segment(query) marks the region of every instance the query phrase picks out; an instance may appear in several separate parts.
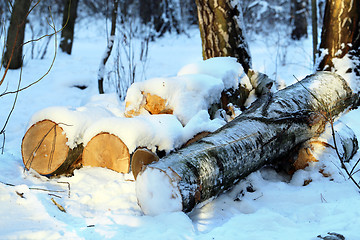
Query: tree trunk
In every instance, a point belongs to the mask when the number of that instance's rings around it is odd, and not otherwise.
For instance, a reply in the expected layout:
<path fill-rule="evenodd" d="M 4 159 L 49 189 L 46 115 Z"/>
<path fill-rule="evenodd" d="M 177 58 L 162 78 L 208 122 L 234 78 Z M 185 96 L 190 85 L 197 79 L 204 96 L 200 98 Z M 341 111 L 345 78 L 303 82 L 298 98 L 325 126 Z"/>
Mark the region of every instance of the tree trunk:
<path fill-rule="evenodd" d="M 293 24 L 292 23 L 293 29 L 291 35 L 292 39 L 296 40 L 300 40 L 303 37 L 307 37 L 307 6 L 308 4 L 306 0 L 291 0 L 291 12 Z"/>
<path fill-rule="evenodd" d="M 360 9 L 360 0 L 335 0 L 337 1 L 327 0 L 326 2 L 320 47 L 320 54 L 321 60 L 318 66 L 318 70 L 335 71 L 339 70 L 334 65 L 334 59 L 340 59 L 344 58 L 346 54 L 349 54 L 349 58 L 352 60 L 353 66 L 347 62 L 348 68 L 345 72 L 348 73 L 354 72 L 359 80 L 360 76 L 360 19 L 359 15 Z"/>
<path fill-rule="evenodd" d="M 251 58 L 248 46 L 245 37 L 241 6 L 239 3 L 231 3 L 235 1 L 228 0 L 224 1 L 214 0 L 196 0 L 198 12 L 199 25 L 202 41 L 203 59 L 205 60 L 214 57 L 229 56 L 237 58 L 239 62 L 243 67 L 246 74 L 251 67 Z"/>
<path fill-rule="evenodd" d="M 6 45 L 6 50 L 4 55 L 3 62 L 4 67 L 11 69 L 17 69 L 21 67 L 23 60 L 22 47 L 24 40 L 25 28 L 27 16 L 30 6 L 30 1 L 26 0 L 16 0 L 14 3 L 11 16 L 10 23 L 8 30 Z"/>
<path fill-rule="evenodd" d="M 49 120 L 44 120 L 39 122 L 38 122 L 30 127 L 24 136 L 21 148 L 24 165 L 27 170 L 31 168 L 42 175 L 52 175 L 71 174 L 74 169 L 78 167 L 79 162 L 81 159 L 81 155 L 83 148 L 81 144 L 72 149 L 66 144 L 68 140 L 59 124 L 56 123 Z"/>
<path fill-rule="evenodd" d="M 163 12 L 162 5 L 162 0 L 152 1 L 154 0 L 139 0 L 139 14 L 143 24 L 148 25 L 150 25 L 156 32 L 160 31 L 164 23 L 162 17 Z"/>
<path fill-rule="evenodd" d="M 113 0 L 113 8 L 112 13 L 111 28 L 110 37 L 109 37 L 106 50 L 100 64 L 98 74 L 98 89 L 100 94 L 103 94 L 104 92 L 103 84 L 105 72 L 105 66 L 107 61 L 110 56 L 114 43 L 115 39 L 116 27 L 117 16 L 118 6 L 119 0 Z"/>
<path fill-rule="evenodd" d="M 70 55 L 71 54 L 74 36 L 74 32 L 75 22 L 77 15 L 77 11 L 78 1 L 80 0 L 66 0 L 64 3 L 63 21 L 62 25 L 63 29 L 61 33 L 61 38 L 60 47 L 62 51 Z"/>
<path fill-rule="evenodd" d="M 311 13 L 312 19 L 312 33 L 313 51 L 313 63 L 315 67 L 317 53 L 318 37 L 318 23 L 317 25 L 318 20 L 317 13 L 318 15 L 317 6 L 317 1 L 315 0 L 311 0 L 311 5 L 312 15 Z"/>
<path fill-rule="evenodd" d="M 135 2 L 136 5 L 136 1 L 134 0 L 124 0 L 119 2 L 121 14 L 121 24 L 122 24 L 127 20 L 132 18 L 133 17 L 131 11 L 132 6 Z"/>
<path fill-rule="evenodd" d="M 309 139 L 322 133 L 329 117 L 335 117 L 354 103 L 355 96 L 344 79 L 333 73 L 319 72 L 306 78 L 300 82 L 286 88 L 272 95 L 268 94 L 259 99 L 247 110 L 231 122 L 208 136 L 180 150 L 161 159 L 157 162 L 148 166 L 137 176 L 136 189 L 139 204 L 145 214 L 156 214 L 169 211 L 191 211 L 195 205 L 216 196 L 232 187 L 236 182 L 265 165 L 288 154 L 291 149 Z"/>

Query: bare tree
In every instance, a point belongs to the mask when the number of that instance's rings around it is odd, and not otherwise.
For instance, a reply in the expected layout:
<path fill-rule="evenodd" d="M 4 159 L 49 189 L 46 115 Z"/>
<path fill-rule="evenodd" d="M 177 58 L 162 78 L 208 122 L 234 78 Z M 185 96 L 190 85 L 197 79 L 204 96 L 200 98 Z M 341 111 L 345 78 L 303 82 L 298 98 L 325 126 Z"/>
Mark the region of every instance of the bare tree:
<path fill-rule="evenodd" d="M 317 1 L 315 0 L 311 0 L 311 5 L 312 27 L 312 31 L 313 49 L 313 62 L 315 66 L 316 60 L 317 49 L 318 39 L 318 31 L 317 31 L 318 26 L 317 21 L 318 21 L 317 12 Z"/>
<path fill-rule="evenodd" d="M 8 31 L 6 45 L 6 49 L 3 60 L 3 65 L 8 69 L 17 69 L 21 67 L 23 62 L 22 45 L 23 47 L 25 29 L 26 21 L 30 6 L 30 0 L 15 0 L 15 1 L 12 7 L 12 12 L 9 26 Z"/>
<path fill-rule="evenodd" d="M 70 55 L 71 54 L 74 36 L 74 32 L 75 22 L 77 15 L 77 8 L 79 0 L 67 0 L 64 2 L 63 23 L 62 22 L 63 29 L 61 35 L 60 49 L 64 52 Z"/>
<path fill-rule="evenodd" d="M 208 59 L 213 57 L 230 56 L 237 58 L 239 63 L 241 64 L 246 72 L 251 68 L 251 58 L 245 36 L 242 15 L 242 11 L 239 2 L 232 1 L 228 0 L 224 1 L 216 0 L 196 0 L 198 12 L 199 25 L 202 42 L 203 58 Z"/>
<path fill-rule="evenodd" d="M 22 69 L 21 67 L 17 88 L 13 90 L 6 88 L 5 91 L 0 93 L 0 99 L 5 96 L 11 94 L 15 95 L 13 102 L 10 107 L 8 114 L 4 122 L 0 126 L 0 137 L 2 134 L 3 138 L 2 145 L 0 145 L 1 154 L 3 153 L 5 146 L 5 140 L 6 140 L 5 136 L 6 128 L 14 111 L 17 102 L 18 96 L 20 92 L 25 90 L 38 83 L 45 77 L 48 75 L 52 68 L 57 54 L 57 39 L 56 35 L 60 32 L 56 28 L 51 12 L 49 7 L 50 17 L 50 21 L 48 21 L 48 24 L 53 31 L 53 33 L 49 34 L 42 35 L 42 36 L 36 39 L 32 39 L 24 43 L 22 37 L 20 46 L 17 45 L 18 37 L 14 38 L 15 43 L 12 44 L 12 52 L 5 70 L 2 74 L 0 81 L 0 87 L 4 83 L 11 63 L 14 56 L 14 53 L 17 47 L 21 48 L 25 45 L 29 43 L 37 42 L 42 39 L 47 37 L 50 38 L 55 35 L 55 42 L 54 40 L 55 47 L 54 56 L 48 69 L 43 75 L 32 82 L 24 86 L 21 86 L 22 82 Z M 20 26 L 25 25 L 25 21 L 28 15 L 38 6 L 41 1 L 39 0 L 34 3 L 32 7 L 26 6 L 27 10 L 28 9 L 26 13 L 24 13 L 25 17 L 22 22 L 18 22 Z M 2 28 L 6 23 L 1 21 L 0 27 Z M 11 6 L 13 10 L 11 15 L 13 15 L 15 10 L 15 6 Z M 3 53 L 2 58 L 4 58 L 5 53 Z M 0 37 L 2 33 L 0 30 Z M 19 35 L 18 31 L 16 34 Z M 30 6 L 30 1 L 28 1 Z M 9 37 L 7 40 L 9 41 Z M 21 54 L 21 58 L 23 57 Z M 10 3 L 10 1 L 7 2 Z M 6 47 L 9 48 L 9 46 Z"/>
<path fill-rule="evenodd" d="M 178 16 L 177 18 L 177 13 L 180 12 L 180 5 L 178 1 L 170 0 L 156 0 L 158 1 L 150 0 L 139 0 L 139 15 L 142 23 L 150 27 L 150 29 L 154 30 L 153 37 L 159 37 L 163 36 L 166 32 L 170 32 L 174 30 L 179 34 L 182 30 L 181 29 L 181 25 Z"/>
<path fill-rule="evenodd" d="M 98 74 L 98 89 L 100 94 L 104 94 L 104 89 L 103 87 L 105 66 L 107 61 L 110 56 L 114 43 L 115 38 L 116 26 L 117 15 L 118 7 L 119 0 L 113 0 L 113 8 L 112 12 L 111 29 L 110 36 L 108 39 L 107 47 L 103 57 L 100 64 Z"/>
<path fill-rule="evenodd" d="M 297 40 L 301 39 L 302 37 L 306 37 L 308 36 L 307 32 L 307 28 L 308 24 L 307 23 L 308 1 L 306 0 L 291 0 L 291 9 L 292 23 L 293 29 L 291 35 L 292 39 Z"/>

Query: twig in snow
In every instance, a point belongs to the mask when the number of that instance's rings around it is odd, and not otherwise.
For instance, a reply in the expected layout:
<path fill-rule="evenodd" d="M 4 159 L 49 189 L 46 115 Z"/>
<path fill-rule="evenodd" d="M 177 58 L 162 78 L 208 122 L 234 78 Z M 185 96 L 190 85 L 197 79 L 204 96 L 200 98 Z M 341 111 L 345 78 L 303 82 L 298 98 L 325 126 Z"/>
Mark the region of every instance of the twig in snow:
<path fill-rule="evenodd" d="M 55 201 L 54 198 L 51 198 L 52 202 L 57 206 L 59 210 L 65 213 L 66 213 L 66 211 L 63 206 L 62 206 Z"/>
<path fill-rule="evenodd" d="M 29 187 L 30 190 L 35 190 L 48 192 L 59 193 L 66 192 L 63 190 L 51 190 L 42 188 L 34 187 Z M 17 186 L 13 184 L 0 181 L 0 183 L 5 185 L 8 186 L 14 187 Z"/>
<path fill-rule="evenodd" d="M 70 183 L 68 182 L 58 182 L 56 183 L 67 184 L 68 186 L 68 198 L 70 198 L 71 192 Z"/>
<path fill-rule="evenodd" d="M 322 196 L 322 192 L 320 195 L 321 199 L 321 202 L 324 203 L 324 202 L 327 203 L 327 202 L 323 195 Z"/>
<path fill-rule="evenodd" d="M 57 197 L 58 198 L 62 198 L 62 197 L 55 194 L 50 193 L 47 195 Z"/>
<path fill-rule="evenodd" d="M 21 198 L 25 198 L 24 195 L 24 193 L 21 193 L 17 191 L 15 191 L 17 195 L 21 197 Z"/>

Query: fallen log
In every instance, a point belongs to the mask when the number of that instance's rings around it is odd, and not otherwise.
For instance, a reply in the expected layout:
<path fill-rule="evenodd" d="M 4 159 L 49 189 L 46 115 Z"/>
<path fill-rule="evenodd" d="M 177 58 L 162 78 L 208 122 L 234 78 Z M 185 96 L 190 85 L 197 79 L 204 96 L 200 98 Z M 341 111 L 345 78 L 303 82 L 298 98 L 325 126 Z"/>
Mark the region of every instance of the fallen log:
<path fill-rule="evenodd" d="M 142 169 L 145 166 L 149 164 L 159 160 L 159 158 L 156 154 L 149 150 L 145 148 L 139 148 L 141 149 L 137 149 L 134 153 L 131 160 L 131 168 L 133 175 L 136 181 L 136 179 L 138 174 Z"/>
<path fill-rule="evenodd" d="M 40 174 L 49 176 L 65 174 L 72 174 L 73 170 L 81 167 L 81 159 L 83 148 L 82 136 L 86 128 L 99 118 L 108 116 L 112 116 L 112 113 L 105 109 L 93 106 L 86 106 L 75 109 L 60 107 L 52 107 L 41 110 L 32 116 L 29 125 L 30 126 L 23 138 L 21 148 L 23 162 L 27 171 L 31 168 Z"/>
<path fill-rule="evenodd" d="M 155 163 L 149 165 L 137 175 L 136 186 L 136 193 L 139 204 L 145 214 L 156 214 L 172 211 L 181 211 L 190 212 L 196 204 L 203 202 L 231 188 L 236 182 L 270 162 L 287 155 L 293 148 L 311 138 L 320 135 L 324 130 L 328 118 L 337 116 L 352 105 L 356 97 L 343 78 L 336 74 L 325 72 L 319 72 L 305 78 L 305 79 L 274 94 L 267 94 L 253 103 L 251 107 L 229 123 L 212 134 L 172 154 L 166 156 Z"/>
<path fill-rule="evenodd" d="M 49 120 L 44 120 L 34 124 L 29 128 L 24 136 L 22 143 L 21 150 L 24 165 L 27 170 L 31 168 L 42 175 L 59 175 L 65 173 L 71 173 L 81 159 L 81 155 L 83 147 L 81 143 L 72 149 L 66 144 L 68 139 L 64 133 L 63 135 L 64 129 L 58 124 Z"/>
<path fill-rule="evenodd" d="M 82 165 L 85 166 L 97 167 L 101 167 L 113 170 L 117 172 L 124 173 L 128 173 L 130 164 L 130 154 L 128 148 L 120 138 L 112 134 L 105 132 L 101 132 L 92 138 L 89 142 L 84 148 L 82 156 Z"/>
<path fill-rule="evenodd" d="M 131 158 L 131 168 L 133 175 L 136 181 L 136 179 L 138 174 L 145 166 L 150 164 L 159 160 L 159 156 L 155 153 L 146 148 L 138 148 L 134 153 Z M 210 134 L 210 132 L 206 131 L 204 131 L 197 134 L 183 145 L 184 146 L 190 145 L 192 143 L 197 141 Z"/>
<path fill-rule="evenodd" d="M 146 92 L 141 92 L 142 96 L 143 94 L 143 98 L 140 104 L 140 105 L 135 108 L 129 106 L 132 106 L 132 103 L 128 101 L 126 104 L 124 116 L 129 118 L 140 115 L 145 111 L 153 115 L 154 114 L 172 114 L 173 110 L 167 105 L 169 105 L 168 101 L 155 94 L 145 93 Z"/>

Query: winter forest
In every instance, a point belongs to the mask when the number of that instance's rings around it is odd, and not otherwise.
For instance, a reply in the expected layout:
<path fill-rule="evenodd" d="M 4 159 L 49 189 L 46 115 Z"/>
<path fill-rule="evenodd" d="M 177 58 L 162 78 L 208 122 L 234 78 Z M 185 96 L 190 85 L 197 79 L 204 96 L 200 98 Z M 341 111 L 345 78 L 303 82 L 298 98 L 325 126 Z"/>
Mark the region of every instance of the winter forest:
<path fill-rule="evenodd" d="M 360 154 L 358 150 L 360 89 L 360 0 L 105 0 L 7 0 L 0 2 L 0 215 L 0 239 L 193 239 L 360 240 Z"/>

